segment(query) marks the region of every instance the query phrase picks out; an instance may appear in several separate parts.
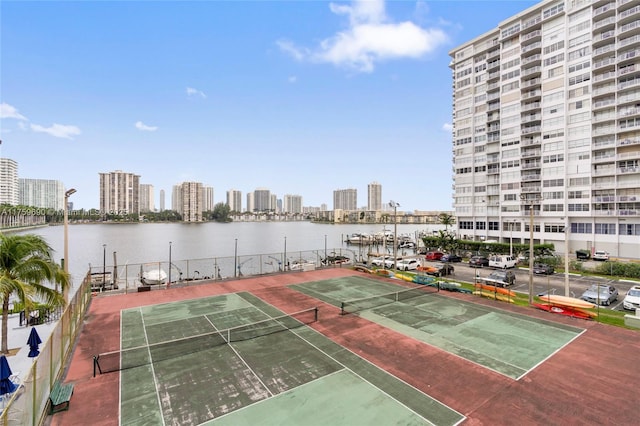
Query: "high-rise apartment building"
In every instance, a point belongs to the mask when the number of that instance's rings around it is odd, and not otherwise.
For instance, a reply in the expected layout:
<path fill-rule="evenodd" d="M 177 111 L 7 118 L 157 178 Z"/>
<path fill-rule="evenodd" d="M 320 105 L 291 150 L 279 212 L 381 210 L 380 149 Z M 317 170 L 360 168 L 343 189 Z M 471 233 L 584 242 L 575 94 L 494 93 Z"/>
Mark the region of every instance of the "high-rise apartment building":
<path fill-rule="evenodd" d="M 344 189 L 340 190 L 333 190 L 333 209 L 349 210 L 353 211 L 357 210 L 357 189 Z"/>
<path fill-rule="evenodd" d="M 165 210 L 165 193 L 164 189 L 161 189 L 159 195 L 159 209 L 161 212 Z"/>
<path fill-rule="evenodd" d="M 99 173 L 100 179 L 100 211 L 102 215 L 111 214 L 115 215 L 136 214 L 140 213 L 139 200 L 140 176 L 132 173 L 128 173 L 119 171 L 104 173 Z"/>
<path fill-rule="evenodd" d="M 271 194 L 269 190 L 264 188 L 257 188 L 254 192 L 254 200 L 253 198 L 254 206 L 254 211 L 259 212 L 265 211 L 269 211 L 275 208 L 275 204 L 272 208 L 272 204 Z"/>
<path fill-rule="evenodd" d="M 39 179 L 32 179 L 18 178 L 19 188 L 19 204 L 22 205 L 50 209 L 56 211 L 63 211 L 64 207 L 64 197 L 65 189 L 62 181 Z"/>
<path fill-rule="evenodd" d="M 213 211 L 214 209 L 214 188 L 209 186 L 203 186 L 202 189 L 203 194 L 202 195 L 202 199 L 203 203 L 202 207 L 202 211 Z"/>
<path fill-rule="evenodd" d="M 226 202 L 230 209 L 230 211 L 239 213 L 242 212 L 242 192 L 238 190 L 232 190 L 227 191 L 226 198 Z"/>
<path fill-rule="evenodd" d="M 373 183 L 368 184 L 368 203 L 367 210 L 372 211 L 378 211 L 382 210 L 382 185 L 376 182 L 371 182 Z"/>
<path fill-rule="evenodd" d="M 174 185 L 173 192 L 172 204 L 177 212 L 181 215 L 184 222 L 198 222 L 202 221 L 203 203 L 203 184 L 198 182 L 184 182 L 178 185 Z"/>
<path fill-rule="evenodd" d="M 565 252 L 565 242 L 571 253 L 577 249 L 606 250 L 613 256 L 637 258 L 640 251 L 640 72 L 640 8 L 637 1 L 548 0 L 499 23 L 497 27 L 450 51 L 453 80 L 453 98 L 454 206 L 461 238 L 529 242 L 532 228 L 534 242 L 553 243 L 559 252 Z"/>
<path fill-rule="evenodd" d="M 0 158 L 0 204 L 18 205 L 19 201 L 19 190 L 18 167 L 18 163 L 14 160 L 7 158 Z"/>
<path fill-rule="evenodd" d="M 139 194 L 140 200 L 140 213 L 147 212 L 154 212 L 155 210 L 154 193 L 154 189 L 153 185 L 149 184 L 140 184 Z"/>
<path fill-rule="evenodd" d="M 254 192 L 250 192 L 246 194 L 246 211 L 249 212 L 254 212 L 255 208 L 254 197 Z"/>
<path fill-rule="evenodd" d="M 303 212 L 302 207 L 302 196 L 298 195 L 285 194 L 283 201 L 283 213 L 295 214 L 299 214 Z"/>

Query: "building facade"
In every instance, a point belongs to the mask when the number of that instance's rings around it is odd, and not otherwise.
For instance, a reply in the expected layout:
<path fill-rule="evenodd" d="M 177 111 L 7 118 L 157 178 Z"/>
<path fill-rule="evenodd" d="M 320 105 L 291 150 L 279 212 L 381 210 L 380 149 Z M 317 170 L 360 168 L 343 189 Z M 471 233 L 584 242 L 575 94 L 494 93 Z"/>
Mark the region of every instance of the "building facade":
<path fill-rule="evenodd" d="M 367 210 L 371 211 L 375 211 L 382 210 L 382 185 L 376 182 L 371 182 L 373 183 L 368 184 L 368 201 Z"/>
<path fill-rule="evenodd" d="M 161 211 L 161 212 L 165 210 L 165 193 L 164 189 L 161 189 L 159 195 L 159 211 Z"/>
<path fill-rule="evenodd" d="M 226 197 L 226 202 L 232 212 L 242 212 L 242 192 L 238 190 L 232 190 L 227 190 Z"/>
<path fill-rule="evenodd" d="M 100 211 L 101 215 L 116 215 L 139 214 L 140 210 L 139 200 L 140 176 L 132 173 L 128 173 L 120 171 L 113 171 L 115 172 L 100 173 Z"/>
<path fill-rule="evenodd" d="M 357 189 L 348 189 L 334 190 L 333 195 L 333 210 L 338 210 L 336 209 L 351 211 L 357 210 Z"/>
<path fill-rule="evenodd" d="M 453 83 L 453 118 L 454 205 L 460 238 L 528 243 L 532 234 L 535 242 L 553 243 L 559 253 L 581 249 L 606 250 L 614 257 L 640 258 L 640 4 L 636 1 L 547 0 L 499 23 L 496 28 L 450 51 Z"/>
<path fill-rule="evenodd" d="M 153 185 L 149 184 L 140 184 L 139 194 L 140 194 L 140 213 L 149 212 L 155 212 L 154 189 Z"/>
<path fill-rule="evenodd" d="M 18 178 L 19 188 L 19 203 L 20 205 L 51 209 L 55 211 L 63 211 L 64 207 L 64 194 L 65 190 L 62 182 L 56 180 L 32 179 Z"/>
<path fill-rule="evenodd" d="M 205 186 L 204 184 L 202 188 L 203 194 L 202 193 L 203 201 L 203 211 L 213 211 L 215 206 L 214 201 L 214 188 L 210 186 Z"/>
<path fill-rule="evenodd" d="M 199 182 L 184 182 L 174 187 L 174 202 L 177 208 L 175 210 L 181 215 L 184 222 L 201 222 L 204 202 L 203 199 L 203 184 Z"/>
<path fill-rule="evenodd" d="M 253 193 L 253 211 L 260 212 L 267 212 L 275 209 L 275 205 L 272 207 L 272 199 L 271 194 L 269 190 L 264 188 L 257 188 Z"/>
<path fill-rule="evenodd" d="M 299 195 L 285 194 L 283 201 L 283 213 L 296 214 L 301 214 L 303 211 L 302 207 L 303 201 L 302 196 Z"/>
<path fill-rule="evenodd" d="M 18 163 L 14 160 L 7 158 L 0 158 L 0 204 L 18 205 L 19 201 L 19 188 L 18 167 Z"/>

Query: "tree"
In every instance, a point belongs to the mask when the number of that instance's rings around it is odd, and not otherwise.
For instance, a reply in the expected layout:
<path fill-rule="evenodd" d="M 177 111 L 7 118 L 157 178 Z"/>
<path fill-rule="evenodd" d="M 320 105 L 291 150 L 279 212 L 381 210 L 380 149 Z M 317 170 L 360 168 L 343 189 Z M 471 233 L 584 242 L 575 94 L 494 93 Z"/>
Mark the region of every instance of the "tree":
<path fill-rule="evenodd" d="M 448 227 L 453 225 L 455 222 L 455 218 L 451 215 L 447 213 L 440 213 L 438 217 L 440 224 L 445 225 L 445 230 L 448 234 Z"/>
<path fill-rule="evenodd" d="M 1 329 L 2 344 L 0 352 L 5 354 L 9 352 L 7 337 L 8 331 L 9 299 L 13 294 L 24 304 L 27 317 L 29 309 L 34 307 L 36 302 L 42 302 L 52 307 L 61 307 L 65 305 L 63 293 L 70 284 L 69 274 L 53 261 L 51 248 L 43 238 L 34 234 L 12 235 L 0 234 L 0 297 L 2 297 L 2 320 Z M 59 291 L 48 286 L 45 284 L 55 284 Z"/>
<path fill-rule="evenodd" d="M 211 219 L 218 222 L 229 222 L 232 220 L 230 216 L 230 207 L 227 203 L 220 202 L 215 205 L 213 211 L 211 215 Z"/>

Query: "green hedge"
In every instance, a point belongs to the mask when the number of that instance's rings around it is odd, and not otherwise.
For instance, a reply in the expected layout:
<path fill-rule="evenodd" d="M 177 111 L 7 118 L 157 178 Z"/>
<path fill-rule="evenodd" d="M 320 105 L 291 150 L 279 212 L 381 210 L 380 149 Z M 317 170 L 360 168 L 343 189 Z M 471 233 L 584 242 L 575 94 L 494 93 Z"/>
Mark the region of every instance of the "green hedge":
<path fill-rule="evenodd" d="M 595 268 L 595 272 L 599 274 L 605 275 L 622 277 L 631 278 L 640 278 L 640 264 L 636 263 L 628 262 L 617 262 L 607 261 L 600 264 Z"/>

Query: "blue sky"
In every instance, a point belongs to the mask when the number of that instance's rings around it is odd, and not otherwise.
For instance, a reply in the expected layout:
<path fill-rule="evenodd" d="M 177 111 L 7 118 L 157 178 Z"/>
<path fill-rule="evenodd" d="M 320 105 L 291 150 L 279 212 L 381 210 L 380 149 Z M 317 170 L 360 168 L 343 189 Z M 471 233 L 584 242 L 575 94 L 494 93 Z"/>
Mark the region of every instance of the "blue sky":
<path fill-rule="evenodd" d="M 400 202 L 400 210 L 452 210 L 451 77 L 449 51 L 497 26 L 499 22 L 537 3 L 532 1 L 364 1 L 342 2 L 314 1 L 204 1 L 182 2 L 150 1 L 5 1 L 0 2 L 0 156 L 19 161 L 19 177 L 59 180 L 78 191 L 71 197 L 75 208 L 99 208 L 99 173 L 117 170 L 139 174 L 143 183 L 154 184 L 157 206 L 159 190 L 165 189 L 169 209 L 171 186 L 184 181 L 199 181 L 214 188 L 215 203 L 225 201 L 227 189 L 237 189 L 245 193 L 264 187 L 281 197 L 285 194 L 302 194 L 304 206 L 332 205 L 333 189 L 357 188 L 359 206 L 366 206 L 367 183 L 376 181 L 383 185 L 383 199 Z"/>

